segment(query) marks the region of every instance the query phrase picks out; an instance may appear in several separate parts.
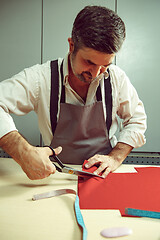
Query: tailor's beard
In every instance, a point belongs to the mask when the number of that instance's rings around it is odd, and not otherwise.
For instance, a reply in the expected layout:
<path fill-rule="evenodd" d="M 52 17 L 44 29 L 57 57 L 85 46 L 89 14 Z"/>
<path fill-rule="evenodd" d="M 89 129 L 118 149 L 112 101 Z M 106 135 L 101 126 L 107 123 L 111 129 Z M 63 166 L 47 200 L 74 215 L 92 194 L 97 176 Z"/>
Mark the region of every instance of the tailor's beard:
<path fill-rule="evenodd" d="M 94 78 L 93 78 L 91 73 L 87 71 L 84 71 L 80 74 L 76 74 L 74 73 L 75 76 L 81 81 L 85 83 L 91 84 L 89 83 L 94 82 L 98 80 L 101 80 L 104 75 L 104 73 L 102 73 L 96 77 Z"/>
<path fill-rule="evenodd" d="M 89 83 L 96 81 L 97 79 L 101 79 L 103 75 L 103 73 L 98 76 L 95 78 L 93 78 L 91 73 L 88 71 L 83 71 L 83 72 L 79 74 L 75 72 L 74 68 L 74 64 L 73 64 L 75 56 L 74 53 L 72 53 L 70 59 L 71 66 L 73 74 L 81 81 L 85 83 L 91 84 Z"/>
<path fill-rule="evenodd" d="M 76 77 L 81 81 L 85 83 L 91 83 L 93 80 L 92 74 L 91 73 L 87 71 L 84 71 L 80 74 L 76 74 Z"/>

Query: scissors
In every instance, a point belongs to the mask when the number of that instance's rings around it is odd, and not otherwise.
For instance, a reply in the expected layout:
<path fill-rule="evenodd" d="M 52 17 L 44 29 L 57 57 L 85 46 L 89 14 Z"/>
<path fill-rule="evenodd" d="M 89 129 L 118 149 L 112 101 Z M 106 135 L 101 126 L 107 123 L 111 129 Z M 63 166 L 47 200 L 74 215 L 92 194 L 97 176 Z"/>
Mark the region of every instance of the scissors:
<path fill-rule="evenodd" d="M 87 172 L 75 169 L 67 166 L 63 164 L 61 160 L 60 160 L 58 156 L 56 156 L 54 149 L 50 146 L 46 146 L 48 147 L 52 150 L 53 154 L 54 155 L 50 156 L 51 163 L 52 162 L 55 166 L 57 171 L 64 173 L 71 174 L 86 178 L 93 177 L 99 177 L 105 179 L 102 176 L 94 174 L 94 173 Z M 59 167 L 54 163 L 58 163 L 60 167 Z"/>

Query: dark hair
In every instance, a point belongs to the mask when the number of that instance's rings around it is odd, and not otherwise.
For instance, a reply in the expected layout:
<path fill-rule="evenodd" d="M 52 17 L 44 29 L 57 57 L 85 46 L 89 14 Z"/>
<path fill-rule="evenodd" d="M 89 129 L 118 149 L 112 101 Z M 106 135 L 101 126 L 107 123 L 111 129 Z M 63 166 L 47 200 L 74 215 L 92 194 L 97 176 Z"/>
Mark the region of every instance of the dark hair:
<path fill-rule="evenodd" d="M 91 48 L 98 51 L 110 54 L 118 52 L 121 47 L 123 42 L 125 38 L 125 25 L 121 18 L 113 11 L 105 7 L 97 6 L 86 6 L 85 8 L 80 11 L 75 19 L 73 26 L 72 33 L 72 39 L 74 43 L 74 52 L 83 47 L 86 47 Z"/>

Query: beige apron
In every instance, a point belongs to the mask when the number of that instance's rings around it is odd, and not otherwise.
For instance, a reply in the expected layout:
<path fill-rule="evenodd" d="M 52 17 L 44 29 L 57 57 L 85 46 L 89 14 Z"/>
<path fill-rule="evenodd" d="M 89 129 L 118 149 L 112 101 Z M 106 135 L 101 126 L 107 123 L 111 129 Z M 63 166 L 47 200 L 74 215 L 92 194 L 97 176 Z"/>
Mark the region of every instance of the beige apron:
<path fill-rule="evenodd" d="M 86 160 L 96 154 L 108 154 L 112 150 L 108 135 L 108 131 L 104 117 L 104 113 L 103 108 L 102 101 L 97 101 L 90 105 L 79 106 L 66 103 L 60 103 L 60 110 L 59 117 L 51 144 L 52 147 L 55 148 L 62 145 L 63 151 L 59 154 L 59 158 L 65 163 L 78 164 L 82 164 Z"/>

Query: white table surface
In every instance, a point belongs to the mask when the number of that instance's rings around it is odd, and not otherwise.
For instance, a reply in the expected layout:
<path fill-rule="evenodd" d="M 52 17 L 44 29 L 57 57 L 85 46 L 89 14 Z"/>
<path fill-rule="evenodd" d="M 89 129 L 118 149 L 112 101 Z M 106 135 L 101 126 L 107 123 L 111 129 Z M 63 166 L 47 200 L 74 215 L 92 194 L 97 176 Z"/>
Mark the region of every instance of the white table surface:
<path fill-rule="evenodd" d="M 32 201 L 32 196 L 35 194 L 46 192 L 57 189 L 69 188 L 77 191 L 77 177 L 56 172 L 54 175 L 42 180 L 32 180 L 28 179 L 19 166 L 14 160 L 6 158 L 1 158 L 0 161 L 0 240 L 61 240 L 78 240 L 82 239 L 82 234 L 75 217 L 74 208 L 75 194 L 68 194 L 52 198 L 36 201 Z M 160 219 L 142 218 L 132 218 L 121 217 L 121 216 L 118 210 L 81 210 L 88 232 L 88 236 L 87 240 L 100 240 L 105 238 L 100 235 L 100 231 L 105 228 L 116 227 L 120 227 L 122 226 L 131 228 L 133 231 L 133 235 L 122 237 L 119 239 L 136 240 L 160 240 Z M 123 172 L 134 170 L 133 165 L 123 165 L 117 170 Z M 73 166 L 75 167 L 80 169 L 80 166 Z M 115 240 L 119 238 L 111 238 Z"/>

